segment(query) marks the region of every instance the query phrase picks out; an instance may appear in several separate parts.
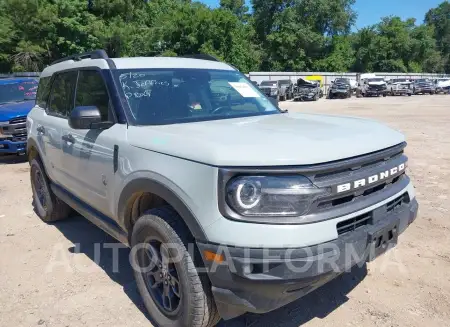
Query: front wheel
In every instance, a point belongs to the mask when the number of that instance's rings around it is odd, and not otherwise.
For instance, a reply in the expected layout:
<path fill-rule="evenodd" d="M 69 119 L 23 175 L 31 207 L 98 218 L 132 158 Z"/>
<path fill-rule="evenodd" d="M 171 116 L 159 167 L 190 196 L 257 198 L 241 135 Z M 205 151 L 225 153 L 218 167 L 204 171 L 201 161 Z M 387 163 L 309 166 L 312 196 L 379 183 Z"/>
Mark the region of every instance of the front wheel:
<path fill-rule="evenodd" d="M 194 240 L 190 235 L 177 212 L 169 206 L 153 209 L 140 217 L 133 228 L 131 239 L 133 265 L 136 282 L 146 308 L 158 326 L 183 327 L 208 327 L 213 326 L 220 320 L 211 291 L 211 287 L 207 276 L 199 274 L 194 263 L 194 259 L 188 251 L 188 244 L 194 244 Z"/>

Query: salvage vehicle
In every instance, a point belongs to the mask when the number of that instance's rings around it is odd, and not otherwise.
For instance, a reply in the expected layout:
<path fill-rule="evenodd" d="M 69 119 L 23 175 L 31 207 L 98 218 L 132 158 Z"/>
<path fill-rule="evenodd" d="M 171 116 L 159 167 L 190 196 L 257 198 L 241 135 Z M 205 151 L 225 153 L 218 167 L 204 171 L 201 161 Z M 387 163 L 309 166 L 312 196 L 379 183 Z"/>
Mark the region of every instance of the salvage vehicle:
<path fill-rule="evenodd" d="M 281 89 L 279 81 L 267 80 L 266 81 L 262 81 L 259 86 L 259 88 L 263 94 L 264 94 L 268 97 L 275 98 L 273 99 L 280 100 L 280 97 Z"/>
<path fill-rule="evenodd" d="M 282 101 L 286 100 L 293 99 L 294 95 L 294 85 L 290 79 L 285 79 L 287 80 L 280 80 L 278 81 L 280 85 L 280 100 Z"/>
<path fill-rule="evenodd" d="M 26 116 L 33 107 L 35 101 L 38 80 L 33 78 L 7 78 L 5 79 L 0 79 L 0 154 L 16 154 L 20 155 L 25 153 L 26 149 L 26 141 L 27 137 L 26 130 Z"/>
<path fill-rule="evenodd" d="M 338 78 L 333 81 L 331 86 L 329 90 L 327 98 L 330 99 L 341 98 L 339 99 L 350 98 L 352 95 L 352 91 L 350 81 L 350 79 L 346 78 Z"/>
<path fill-rule="evenodd" d="M 435 83 L 435 92 L 436 94 L 441 93 L 450 93 L 450 78 L 439 78 L 434 81 Z"/>
<path fill-rule="evenodd" d="M 321 89 L 316 81 L 309 81 L 303 78 L 299 78 L 297 81 L 294 91 L 294 101 L 299 101 L 297 100 L 303 101 L 307 100 L 316 101 L 322 96 L 320 96 L 321 92 Z"/>
<path fill-rule="evenodd" d="M 398 78 L 400 79 L 392 79 L 387 81 L 387 85 L 388 93 L 393 96 L 398 95 L 406 95 L 410 96 L 413 94 L 412 83 L 410 80 L 402 78 Z"/>
<path fill-rule="evenodd" d="M 378 77 L 374 75 L 369 77 L 363 77 L 363 75 L 361 75 L 361 80 L 359 84 L 359 94 L 364 97 L 373 96 L 378 96 L 383 95 L 381 96 L 386 97 L 388 91 L 387 90 L 387 86 L 385 81 L 384 78 Z"/>
<path fill-rule="evenodd" d="M 423 79 L 415 79 L 412 86 L 413 90 L 413 94 L 429 94 L 431 95 L 436 93 L 436 89 L 434 83 L 429 79 L 425 78 Z"/>
<path fill-rule="evenodd" d="M 220 318 L 230 319 L 248 312 L 259 313 L 269 312 L 293 301 L 316 289 L 352 267 L 373 260 L 395 246 L 400 235 L 416 218 L 418 207 L 413 186 L 406 172 L 405 139 L 402 134 L 386 126 L 370 120 L 323 115 L 286 113 L 278 108 L 237 69 L 212 57 L 173 57 L 109 58 L 102 49 L 92 52 L 63 58 L 45 68 L 41 75 L 36 104 L 27 118 L 28 140 L 27 148 L 34 207 L 39 216 L 45 223 L 70 218 L 72 208 L 120 241 L 131 247 L 130 256 L 138 290 L 154 324 L 158 326 L 214 326 Z M 229 86 L 217 87 L 214 93 L 209 89 L 212 84 Z"/>

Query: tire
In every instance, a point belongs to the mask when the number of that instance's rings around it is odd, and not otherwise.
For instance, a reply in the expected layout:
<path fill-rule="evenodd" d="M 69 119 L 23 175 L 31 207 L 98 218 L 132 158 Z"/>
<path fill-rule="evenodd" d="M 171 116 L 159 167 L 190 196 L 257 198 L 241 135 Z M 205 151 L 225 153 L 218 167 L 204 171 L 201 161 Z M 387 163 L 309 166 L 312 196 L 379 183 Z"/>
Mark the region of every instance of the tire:
<path fill-rule="evenodd" d="M 57 197 L 51 190 L 49 180 L 46 174 L 41 161 L 35 157 L 30 164 L 30 175 L 33 198 L 33 204 L 35 211 L 43 221 L 49 223 L 68 218 L 72 211 L 71 207 Z"/>
<path fill-rule="evenodd" d="M 388 95 L 385 93 L 383 93 L 382 96 L 385 97 Z"/>
<path fill-rule="evenodd" d="M 139 244 L 151 245 L 154 250 L 158 248 L 157 244 L 173 244 L 167 251 L 169 258 L 173 258 L 178 253 L 181 260 L 164 265 L 160 259 L 161 267 L 155 266 L 148 275 L 134 268 L 134 273 L 137 285 L 145 306 L 157 326 L 172 327 L 208 327 L 216 325 L 220 318 L 211 292 L 211 288 L 208 277 L 198 273 L 192 257 L 188 250 L 188 244 L 195 242 L 178 214 L 171 206 L 167 206 L 150 210 L 138 219 L 133 228 L 131 239 L 133 262 L 139 262 L 143 249 L 135 251 L 134 247 Z M 161 257 L 163 246 L 159 245 L 159 250 Z M 164 289 L 168 292 L 169 296 L 163 296 Z M 199 254 L 195 257 L 201 260 Z M 170 303 L 170 308 L 165 307 Z M 159 276 L 159 282 L 155 277 Z M 178 283 L 172 282 L 178 279 Z M 147 266 L 139 264 L 140 267 Z M 176 308 L 172 310 L 175 304 Z M 165 278 L 165 282 L 161 281 Z"/>
<path fill-rule="evenodd" d="M 412 96 L 412 93 L 408 93 L 408 96 Z"/>

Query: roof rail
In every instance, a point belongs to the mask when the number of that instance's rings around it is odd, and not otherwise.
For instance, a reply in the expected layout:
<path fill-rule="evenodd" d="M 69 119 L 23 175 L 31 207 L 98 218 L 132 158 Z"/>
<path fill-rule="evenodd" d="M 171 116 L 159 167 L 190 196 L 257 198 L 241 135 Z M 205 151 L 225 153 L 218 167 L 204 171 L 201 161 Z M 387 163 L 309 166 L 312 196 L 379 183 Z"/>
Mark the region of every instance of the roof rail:
<path fill-rule="evenodd" d="M 78 61 L 89 58 L 92 59 L 109 59 L 108 55 L 107 54 L 104 50 L 94 50 L 94 51 L 78 54 L 73 55 L 62 58 L 52 62 L 51 65 L 70 60 Z"/>
<path fill-rule="evenodd" d="M 189 55 L 186 55 L 180 56 L 184 58 L 199 59 L 204 60 L 215 61 L 219 62 L 221 61 L 217 58 L 211 55 L 205 54 L 193 54 Z"/>

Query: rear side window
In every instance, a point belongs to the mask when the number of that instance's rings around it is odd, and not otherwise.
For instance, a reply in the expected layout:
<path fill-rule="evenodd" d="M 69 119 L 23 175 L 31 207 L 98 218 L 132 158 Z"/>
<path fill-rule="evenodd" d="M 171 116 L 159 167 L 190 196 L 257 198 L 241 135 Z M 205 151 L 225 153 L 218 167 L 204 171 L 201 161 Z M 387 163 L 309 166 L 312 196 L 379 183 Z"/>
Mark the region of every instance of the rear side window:
<path fill-rule="evenodd" d="M 47 111 L 51 114 L 62 117 L 67 117 L 70 112 L 73 108 L 73 99 L 77 76 L 77 72 L 73 71 L 57 74 L 52 84 L 52 89 L 50 99 L 50 104 L 48 107 Z"/>
<path fill-rule="evenodd" d="M 109 96 L 107 90 L 100 72 L 92 70 L 81 70 L 79 73 L 75 106 L 96 106 L 100 110 L 102 121 L 107 121 L 113 119 L 109 119 Z"/>
<path fill-rule="evenodd" d="M 50 84 L 51 76 L 50 76 L 39 79 L 39 83 L 36 98 L 36 104 L 42 108 L 46 108 L 47 106 L 48 97 L 50 93 Z"/>

